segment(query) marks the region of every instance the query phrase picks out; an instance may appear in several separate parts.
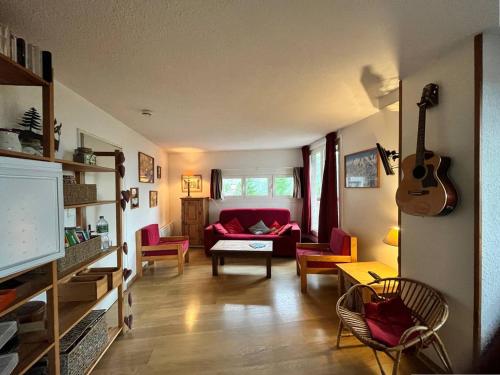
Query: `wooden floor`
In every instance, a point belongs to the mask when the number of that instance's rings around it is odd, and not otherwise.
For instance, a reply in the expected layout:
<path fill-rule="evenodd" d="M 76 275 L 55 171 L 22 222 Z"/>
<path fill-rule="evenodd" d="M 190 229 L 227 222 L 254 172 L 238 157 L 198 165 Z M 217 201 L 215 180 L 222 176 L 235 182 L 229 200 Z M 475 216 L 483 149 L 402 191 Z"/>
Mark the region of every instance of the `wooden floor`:
<path fill-rule="evenodd" d="M 177 276 L 176 262 L 160 262 L 154 271 L 146 269 L 144 277 L 132 286 L 133 297 L 134 327 L 115 342 L 93 373 L 97 375 L 126 374 L 276 374 L 281 375 L 304 374 L 379 374 L 373 353 L 353 338 L 346 338 L 343 344 L 353 346 L 336 350 L 335 345 L 338 320 L 335 311 L 335 303 L 338 297 L 336 277 L 310 275 L 309 294 L 301 295 L 299 288 L 299 279 L 296 275 L 294 259 L 273 259 L 272 279 L 266 279 L 264 261 L 255 261 L 253 265 L 245 265 L 244 260 L 226 260 L 226 266 L 220 267 L 218 278 L 212 277 L 210 260 L 199 249 L 191 251 L 191 263 L 187 265 L 183 276 Z M 400 367 L 400 375 L 429 371 L 416 361 L 405 359 Z M 392 361 L 382 357 L 386 370 L 390 373 Z"/>

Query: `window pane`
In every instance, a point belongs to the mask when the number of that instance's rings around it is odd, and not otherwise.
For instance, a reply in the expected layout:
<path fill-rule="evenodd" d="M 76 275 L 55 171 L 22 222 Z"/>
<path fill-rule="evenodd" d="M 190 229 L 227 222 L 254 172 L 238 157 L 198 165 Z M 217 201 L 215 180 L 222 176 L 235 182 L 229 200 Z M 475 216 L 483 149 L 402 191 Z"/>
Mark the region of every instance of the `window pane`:
<path fill-rule="evenodd" d="M 292 176 L 277 176 L 274 180 L 274 192 L 275 196 L 292 196 L 293 194 L 294 181 Z"/>
<path fill-rule="evenodd" d="M 242 179 L 240 178 L 223 178 L 223 195 L 226 196 L 241 196 L 242 194 Z"/>
<path fill-rule="evenodd" d="M 246 179 L 246 196 L 269 196 L 269 179 L 266 177 L 250 177 Z"/>

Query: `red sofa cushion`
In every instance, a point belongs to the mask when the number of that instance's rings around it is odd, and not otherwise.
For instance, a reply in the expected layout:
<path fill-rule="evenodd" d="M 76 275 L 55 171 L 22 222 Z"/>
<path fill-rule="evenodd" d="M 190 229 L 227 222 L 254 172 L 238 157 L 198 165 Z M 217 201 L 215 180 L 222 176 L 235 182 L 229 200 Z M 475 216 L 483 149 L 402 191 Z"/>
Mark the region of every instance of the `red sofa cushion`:
<path fill-rule="evenodd" d="M 333 228 L 331 232 L 330 243 L 330 250 L 336 255 L 350 255 L 351 243 L 351 236 L 346 233 L 338 228 Z"/>
<path fill-rule="evenodd" d="M 324 251 L 318 250 L 298 248 L 296 250 L 297 262 L 299 262 L 299 257 L 302 255 L 321 255 L 332 256 L 334 255 L 331 251 L 327 250 L 322 250 Z M 336 263 L 330 262 L 312 261 L 308 261 L 307 263 L 307 267 L 314 268 L 329 268 L 333 269 L 337 268 Z"/>
<path fill-rule="evenodd" d="M 406 306 L 400 297 L 395 297 L 390 299 L 379 302 L 375 302 L 365 303 L 365 319 L 372 336 L 376 340 L 390 347 L 398 345 L 402 334 L 409 328 L 414 326 L 410 311 Z"/>
<path fill-rule="evenodd" d="M 282 226 L 277 233 L 277 235 L 283 235 L 289 231 L 291 230 L 292 226 L 293 225 L 289 223 Z"/>
<path fill-rule="evenodd" d="M 220 223 L 215 223 L 213 225 L 215 232 L 219 234 L 224 235 L 229 233 L 227 229 Z"/>
<path fill-rule="evenodd" d="M 141 229 L 141 241 L 143 246 L 155 246 L 159 244 L 160 242 L 159 228 L 158 224 L 151 224 Z"/>
<path fill-rule="evenodd" d="M 143 256 L 147 257 L 148 256 L 160 256 L 173 255 L 177 255 L 177 250 L 171 249 L 170 250 L 150 251 L 144 251 L 142 252 Z M 165 244 L 181 244 L 183 253 L 187 252 L 189 248 L 189 242 L 188 240 L 176 241 L 170 241 L 167 239 L 162 239 L 159 243 L 160 245 Z"/>
<path fill-rule="evenodd" d="M 237 234 L 244 233 L 245 230 L 238 219 L 238 218 L 235 217 L 228 222 L 224 224 L 224 228 L 226 229 L 228 233 L 233 234 Z"/>
<path fill-rule="evenodd" d="M 270 234 L 276 234 L 280 230 L 282 226 L 276 220 L 268 227 L 271 229 Z"/>
<path fill-rule="evenodd" d="M 234 218 L 238 219 L 245 230 L 261 220 L 269 227 L 276 221 L 281 225 L 290 223 L 290 212 L 288 209 L 274 208 L 241 208 L 237 209 L 225 209 L 220 211 L 219 221 L 227 228 L 225 224 Z"/>

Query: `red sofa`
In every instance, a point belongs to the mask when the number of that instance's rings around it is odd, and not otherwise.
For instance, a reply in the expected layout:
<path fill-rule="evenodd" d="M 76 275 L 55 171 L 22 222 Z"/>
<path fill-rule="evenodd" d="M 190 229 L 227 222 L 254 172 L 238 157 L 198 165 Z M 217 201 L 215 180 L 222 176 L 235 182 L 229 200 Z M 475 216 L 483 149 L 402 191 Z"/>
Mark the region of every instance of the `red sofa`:
<path fill-rule="evenodd" d="M 296 248 L 296 243 L 300 242 L 301 236 L 301 230 L 297 223 L 290 221 L 290 212 L 288 209 L 274 208 L 264 208 L 250 209 L 244 208 L 242 209 L 227 209 L 221 210 L 218 223 L 225 224 L 232 220 L 233 218 L 237 218 L 245 230 L 245 233 L 237 234 L 220 234 L 216 232 L 212 224 L 205 228 L 204 233 L 204 244 L 206 256 L 209 256 L 211 247 L 219 240 L 273 240 L 273 256 L 295 257 Z M 261 220 L 269 227 L 276 221 L 281 225 L 291 224 L 291 228 L 282 235 L 270 234 L 255 235 L 246 230 L 255 224 Z"/>

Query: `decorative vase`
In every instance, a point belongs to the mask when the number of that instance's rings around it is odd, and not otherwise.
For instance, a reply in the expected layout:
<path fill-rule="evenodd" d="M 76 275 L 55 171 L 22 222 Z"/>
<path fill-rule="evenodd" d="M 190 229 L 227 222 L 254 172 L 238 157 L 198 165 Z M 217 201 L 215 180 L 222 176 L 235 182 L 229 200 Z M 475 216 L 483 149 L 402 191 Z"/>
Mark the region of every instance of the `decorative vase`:
<path fill-rule="evenodd" d="M 21 152 L 22 150 L 21 144 L 19 140 L 19 131 L 12 129 L 0 128 L 0 149 L 10 150 L 11 151 Z"/>

